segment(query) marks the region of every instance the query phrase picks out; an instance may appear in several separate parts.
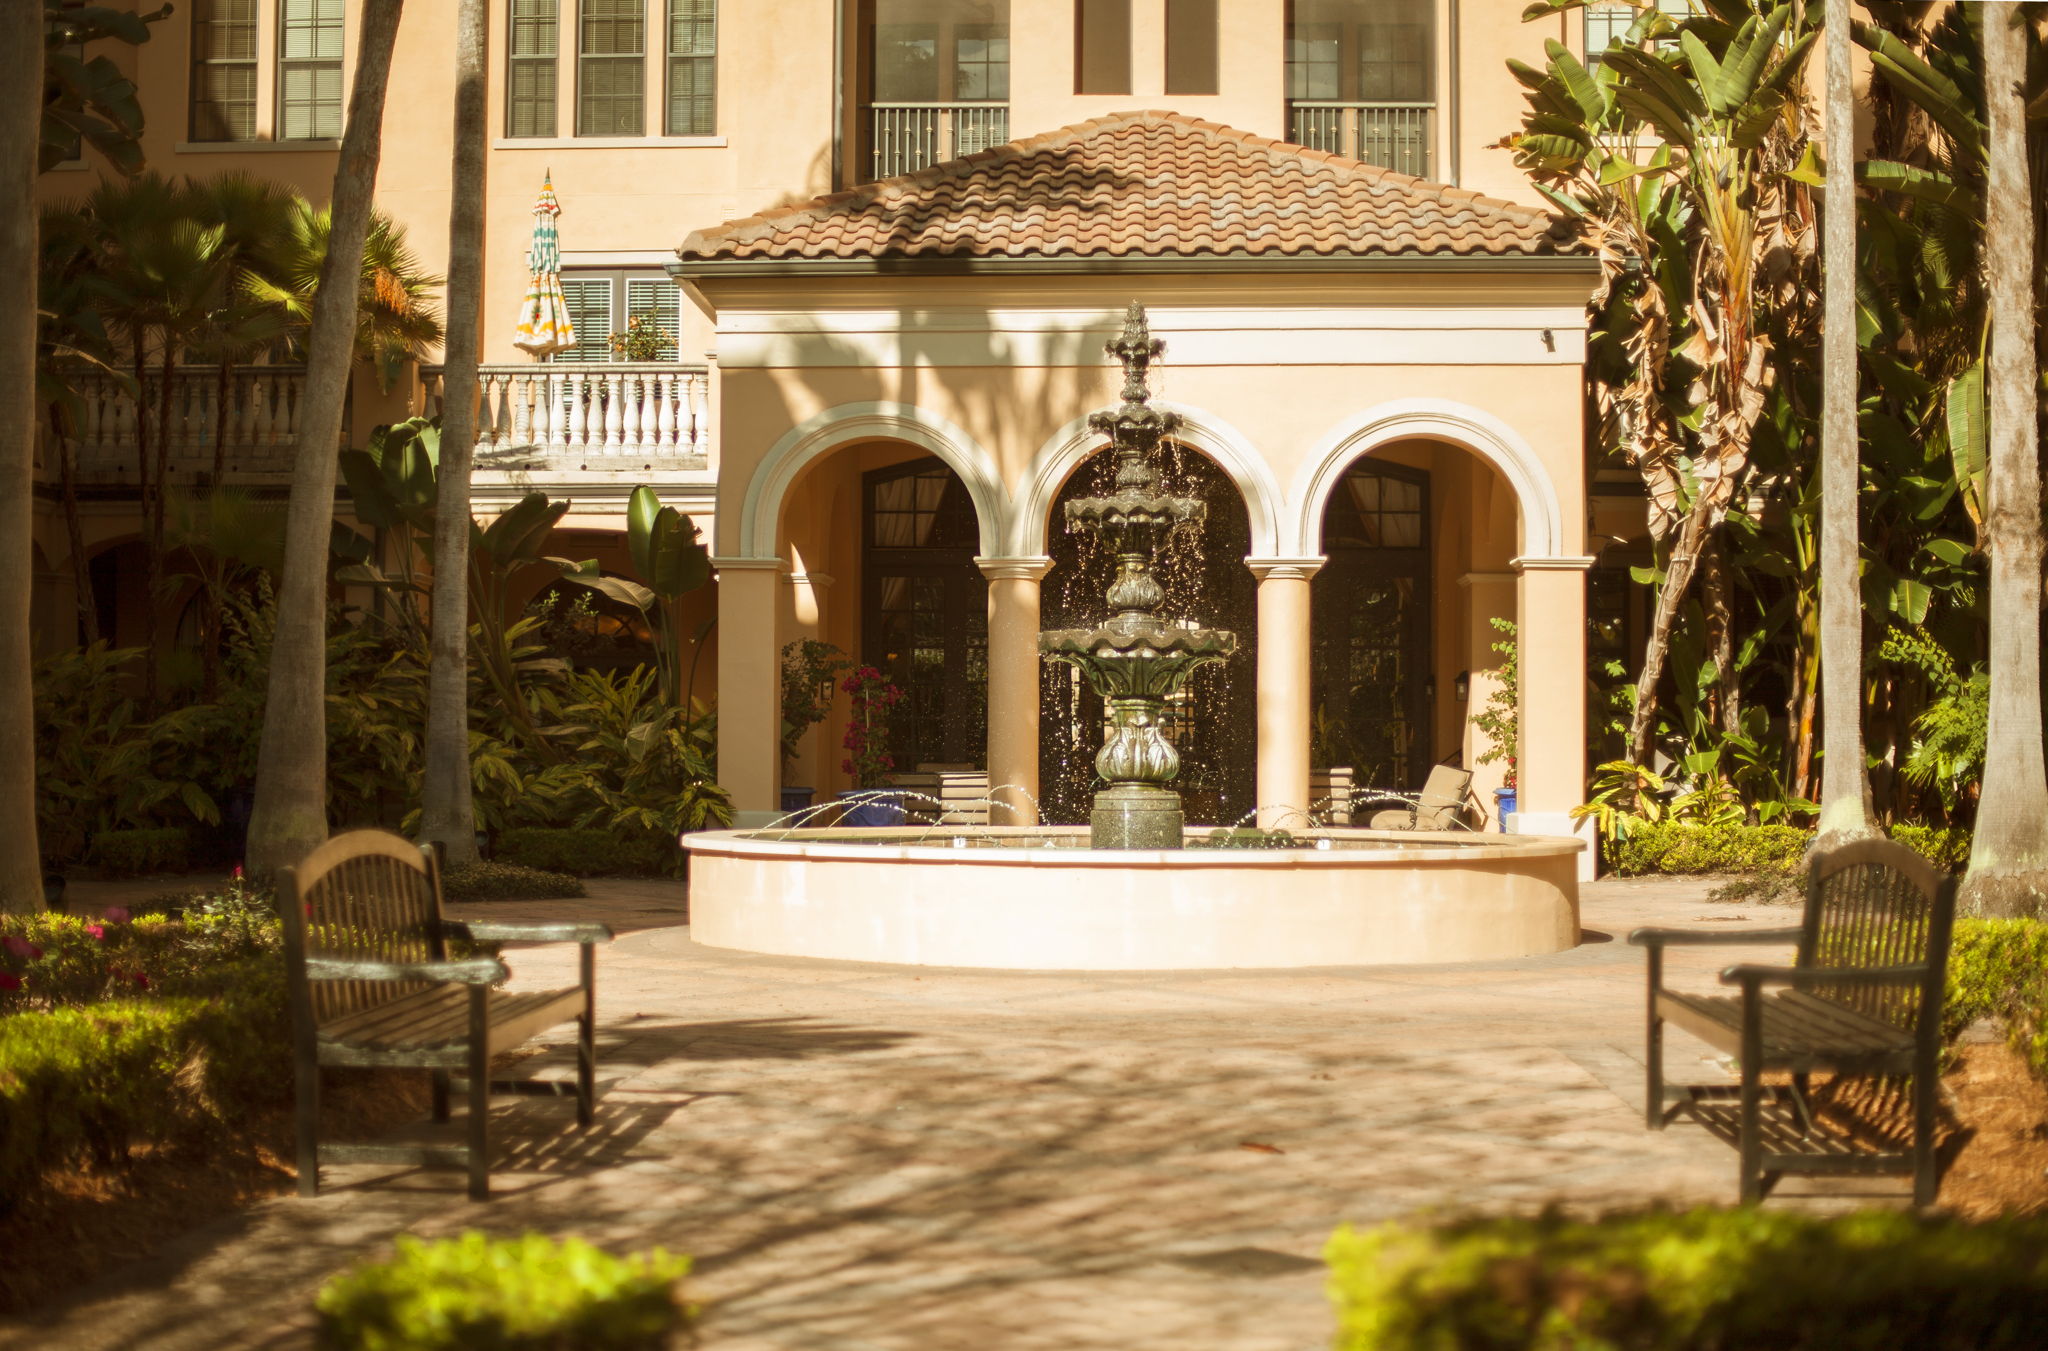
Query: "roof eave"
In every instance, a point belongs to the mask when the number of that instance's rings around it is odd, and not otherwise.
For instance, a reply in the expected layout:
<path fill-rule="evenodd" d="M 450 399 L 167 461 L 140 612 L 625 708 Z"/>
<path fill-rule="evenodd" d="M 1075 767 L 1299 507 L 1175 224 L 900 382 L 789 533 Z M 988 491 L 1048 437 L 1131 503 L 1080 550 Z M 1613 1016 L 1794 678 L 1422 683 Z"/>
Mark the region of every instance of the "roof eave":
<path fill-rule="evenodd" d="M 1079 256 L 1045 255 L 983 257 L 929 256 L 868 258 L 724 259 L 678 259 L 665 267 L 679 281 L 749 278 L 830 276 L 1175 273 L 1242 273 L 1248 270 L 1318 273 L 1469 271 L 1596 273 L 1601 265 L 1595 255 L 1467 254 L 1388 255 L 1374 254 L 1288 255 L 1240 254 Z"/>

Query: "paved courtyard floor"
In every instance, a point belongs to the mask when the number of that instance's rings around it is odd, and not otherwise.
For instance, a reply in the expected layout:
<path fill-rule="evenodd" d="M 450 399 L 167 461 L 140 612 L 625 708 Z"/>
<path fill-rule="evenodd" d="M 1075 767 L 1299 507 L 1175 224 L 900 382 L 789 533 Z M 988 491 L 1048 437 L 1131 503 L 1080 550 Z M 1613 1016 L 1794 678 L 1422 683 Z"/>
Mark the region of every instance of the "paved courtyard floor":
<path fill-rule="evenodd" d="M 1334 1225 L 1435 1212 L 1733 1200 L 1733 1152 L 1692 1125 L 1651 1134 L 1640 1125 L 1643 955 L 1624 941 L 1630 927 L 1650 923 L 1772 928 L 1787 910 L 1706 903 L 1701 882 L 1593 883 L 1584 892 L 1585 943 L 1555 957 L 1451 966 L 1157 974 L 995 973 L 756 957 L 692 944 L 676 886 L 598 882 L 585 902 L 460 907 L 467 915 L 607 917 L 623 935 L 599 956 L 602 1097 L 595 1129 L 577 1134 L 568 1101 L 500 1098 L 496 1199 L 470 1204 L 457 1173 L 335 1168 L 319 1200 L 280 1199 L 171 1240 L 154 1259 L 106 1274 L 34 1323 L 0 1327 L 0 1347 L 306 1347 L 312 1293 L 326 1276 L 404 1232 L 441 1236 L 467 1227 L 580 1235 L 619 1250 L 661 1245 L 695 1255 L 706 1351 L 1022 1351 L 1084 1348 L 1303 1351 L 1325 1345 L 1331 1328 L 1316 1254 Z M 560 983 L 573 972 L 573 947 L 510 952 L 517 986 Z M 1673 1033 L 1668 1061 L 1673 1077 L 1725 1078 L 1703 1046 Z M 1709 983 L 1730 950 L 1672 950 L 1673 979 Z M 521 1069 L 545 1077 L 566 1072 L 570 1028 Z"/>

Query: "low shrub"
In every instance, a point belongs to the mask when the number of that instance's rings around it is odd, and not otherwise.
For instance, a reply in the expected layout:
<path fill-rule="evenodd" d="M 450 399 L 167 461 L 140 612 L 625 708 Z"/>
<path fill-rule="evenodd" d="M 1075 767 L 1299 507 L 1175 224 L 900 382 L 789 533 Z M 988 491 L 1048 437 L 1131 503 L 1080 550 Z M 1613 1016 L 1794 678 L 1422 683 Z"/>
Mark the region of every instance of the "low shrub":
<path fill-rule="evenodd" d="M 621 1259 L 573 1237 L 558 1243 L 537 1233 L 501 1240 L 470 1229 L 454 1239 L 428 1242 L 401 1235 L 391 1260 L 362 1266 L 329 1281 L 317 1295 L 318 1344 L 329 1351 L 559 1351 L 638 1351 L 661 1347 L 690 1317 L 675 1288 L 690 1269 L 690 1258 L 657 1250 Z"/>
<path fill-rule="evenodd" d="M 1625 838 L 1607 841 L 1608 863 L 1620 875 L 1789 872 L 1798 868 L 1811 833 L 1791 826 L 1712 826 L 1661 822 L 1641 824 Z"/>
<path fill-rule="evenodd" d="M 564 872 L 547 871 L 522 865 L 488 861 L 448 868 L 441 873 L 444 898 L 454 901 L 471 901 L 580 898 L 587 894 L 582 882 L 576 877 Z"/>
<path fill-rule="evenodd" d="M 1913 849 L 1937 867 L 1947 871 L 1960 871 L 1966 866 L 1972 843 L 1972 833 L 1966 828 L 1900 824 L 1892 827 L 1889 832 L 1892 839 Z"/>
<path fill-rule="evenodd" d="M 88 862 L 109 876 L 129 876 L 160 872 L 182 872 L 190 866 L 191 844 L 189 832 L 180 827 L 104 831 L 94 836 L 87 857 Z"/>
<path fill-rule="evenodd" d="M 626 837 L 599 828 L 544 828 L 530 827 L 507 830 L 497 837 L 495 852 L 499 861 L 541 870 L 583 876 L 616 874 L 655 875 L 671 871 L 680 846 L 667 838 L 643 834 Z"/>
<path fill-rule="evenodd" d="M 1961 919 L 1955 925 L 1947 976 L 1947 992 L 1944 1008 L 1944 1032 L 1951 1041 L 1973 1023 L 1986 1017 L 2005 1022 L 2011 1041 L 2036 1076 L 2048 1080 L 2048 922 L 2028 919 Z"/>
<path fill-rule="evenodd" d="M 1558 1216 L 1478 1219 L 1429 1230 L 1390 1225 L 1363 1232 L 1341 1227 L 1324 1249 L 1340 1321 L 1338 1351 L 1375 1351 L 1396 1347 L 1443 1351 L 1643 1351 L 1650 1348 L 1711 1347 L 1718 1351 L 1826 1351 L 1910 1347 L 1917 1351 L 2014 1351 L 2036 1347 L 2048 1317 L 2048 1220 L 2002 1220 L 1975 1225 L 1881 1210 L 1825 1218 L 1757 1209 L 1632 1213 L 1583 1222 Z"/>

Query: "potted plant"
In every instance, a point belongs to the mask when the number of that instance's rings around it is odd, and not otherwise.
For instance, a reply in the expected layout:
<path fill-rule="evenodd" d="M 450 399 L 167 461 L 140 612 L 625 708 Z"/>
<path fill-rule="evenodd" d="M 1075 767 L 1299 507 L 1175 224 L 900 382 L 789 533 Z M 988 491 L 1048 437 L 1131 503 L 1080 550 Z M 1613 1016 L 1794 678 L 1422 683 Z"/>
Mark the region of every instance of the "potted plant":
<path fill-rule="evenodd" d="M 852 697 L 851 715 L 841 744 L 848 754 L 841 765 L 856 787 L 839 795 L 847 804 L 838 824 L 850 826 L 893 826 L 902 824 L 905 814 L 900 797 L 884 792 L 884 780 L 895 768 L 889 751 L 888 714 L 906 695 L 875 667 L 862 664 L 845 677 L 840 688 Z"/>
<path fill-rule="evenodd" d="M 802 735 L 829 715 L 835 684 L 852 663 L 838 647 L 813 639 L 799 639 L 784 646 L 781 653 L 781 750 L 784 785 L 781 790 L 781 808 L 785 813 L 801 811 L 811 806 L 815 788 L 789 783 Z"/>
<path fill-rule="evenodd" d="M 1492 650 L 1504 657 L 1497 674 L 1499 681 L 1481 711 L 1471 716 L 1472 723 L 1487 738 L 1488 748 L 1476 757 L 1477 763 L 1486 764 L 1505 761 L 1505 772 L 1502 786 L 1494 790 L 1499 829 L 1505 833 L 1507 817 L 1517 809 L 1518 689 L 1516 626 L 1513 620 L 1494 618 L 1488 622 L 1506 638 L 1492 645 Z"/>
<path fill-rule="evenodd" d="M 606 340 L 616 359 L 629 362 L 644 363 L 661 360 L 665 353 L 675 350 L 675 342 L 667 333 L 659 328 L 645 315 L 630 317 L 626 330 L 609 334 Z"/>

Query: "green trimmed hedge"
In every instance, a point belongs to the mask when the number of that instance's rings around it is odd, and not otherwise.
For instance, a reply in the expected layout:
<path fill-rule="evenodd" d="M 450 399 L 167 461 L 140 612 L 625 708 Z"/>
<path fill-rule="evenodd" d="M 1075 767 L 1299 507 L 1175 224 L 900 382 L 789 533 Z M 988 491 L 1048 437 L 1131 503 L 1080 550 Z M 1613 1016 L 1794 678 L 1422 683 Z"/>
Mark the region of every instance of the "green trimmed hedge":
<path fill-rule="evenodd" d="M 1747 1208 L 1702 1210 L 1632 1213 L 1583 1222 L 1558 1216 L 1478 1219 L 1429 1230 L 1390 1225 L 1363 1232 L 1341 1227 L 1324 1249 L 1340 1323 L 1337 1351 L 1660 1351 L 1669 1347 L 1723 1351 L 2035 1351 L 2048 1324 L 2048 1219 L 2003 1220 L 1973 1225 L 1885 1210 L 1817 1217 Z"/>
<path fill-rule="evenodd" d="M 103 831 L 93 837 L 86 861 L 110 876 L 129 876 L 160 872 L 183 872 L 190 866 L 191 840 L 189 833 L 182 827 Z"/>
<path fill-rule="evenodd" d="M 1739 873 L 1743 874 L 1796 873 L 1812 836 L 1811 831 L 1789 826 L 1709 826 L 1662 822 L 1637 825 L 1626 838 L 1610 838 L 1604 842 L 1605 857 L 1612 870 L 1620 875 Z M 1945 870 L 1958 870 L 1966 862 L 1971 842 L 1968 830 L 1902 825 L 1892 828 L 1891 837 Z"/>
<path fill-rule="evenodd" d="M 494 852 L 498 861 L 541 870 L 581 876 L 612 875 L 659 875 L 673 870 L 680 847 L 673 840 L 641 833 L 626 839 L 605 830 L 590 828 L 520 828 L 505 831 L 496 838 Z"/>
<path fill-rule="evenodd" d="M 328 1351 L 649 1351 L 666 1346 L 691 1315 L 675 1288 L 691 1267 L 690 1259 L 660 1250 L 620 1259 L 576 1238 L 558 1242 L 532 1232 L 515 1239 L 497 1239 L 471 1229 L 453 1239 L 429 1242 L 401 1235 L 392 1260 L 361 1266 L 328 1282 L 317 1295 L 318 1345 Z"/>
<path fill-rule="evenodd" d="M 1973 1022 L 1989 1017 L 2006 1022 L 2011 1043 L 2037 1077 L 2048 1080 L 2048 922 L 2028 919 L 1963 919 L 1956 922 L 1948 968 L 1948 985 L 1944 1008 L 1944 1032 L 1951 1041 Z"/>
<path fill-rule="evenodd" d="M 539 900 L 581 898 L 587 894 L 584 884 L 576 877 L 564 872 L 553 872 L 494 860 L 447 868 L 442 874 L 443 896 L 450 901 Z"/>

